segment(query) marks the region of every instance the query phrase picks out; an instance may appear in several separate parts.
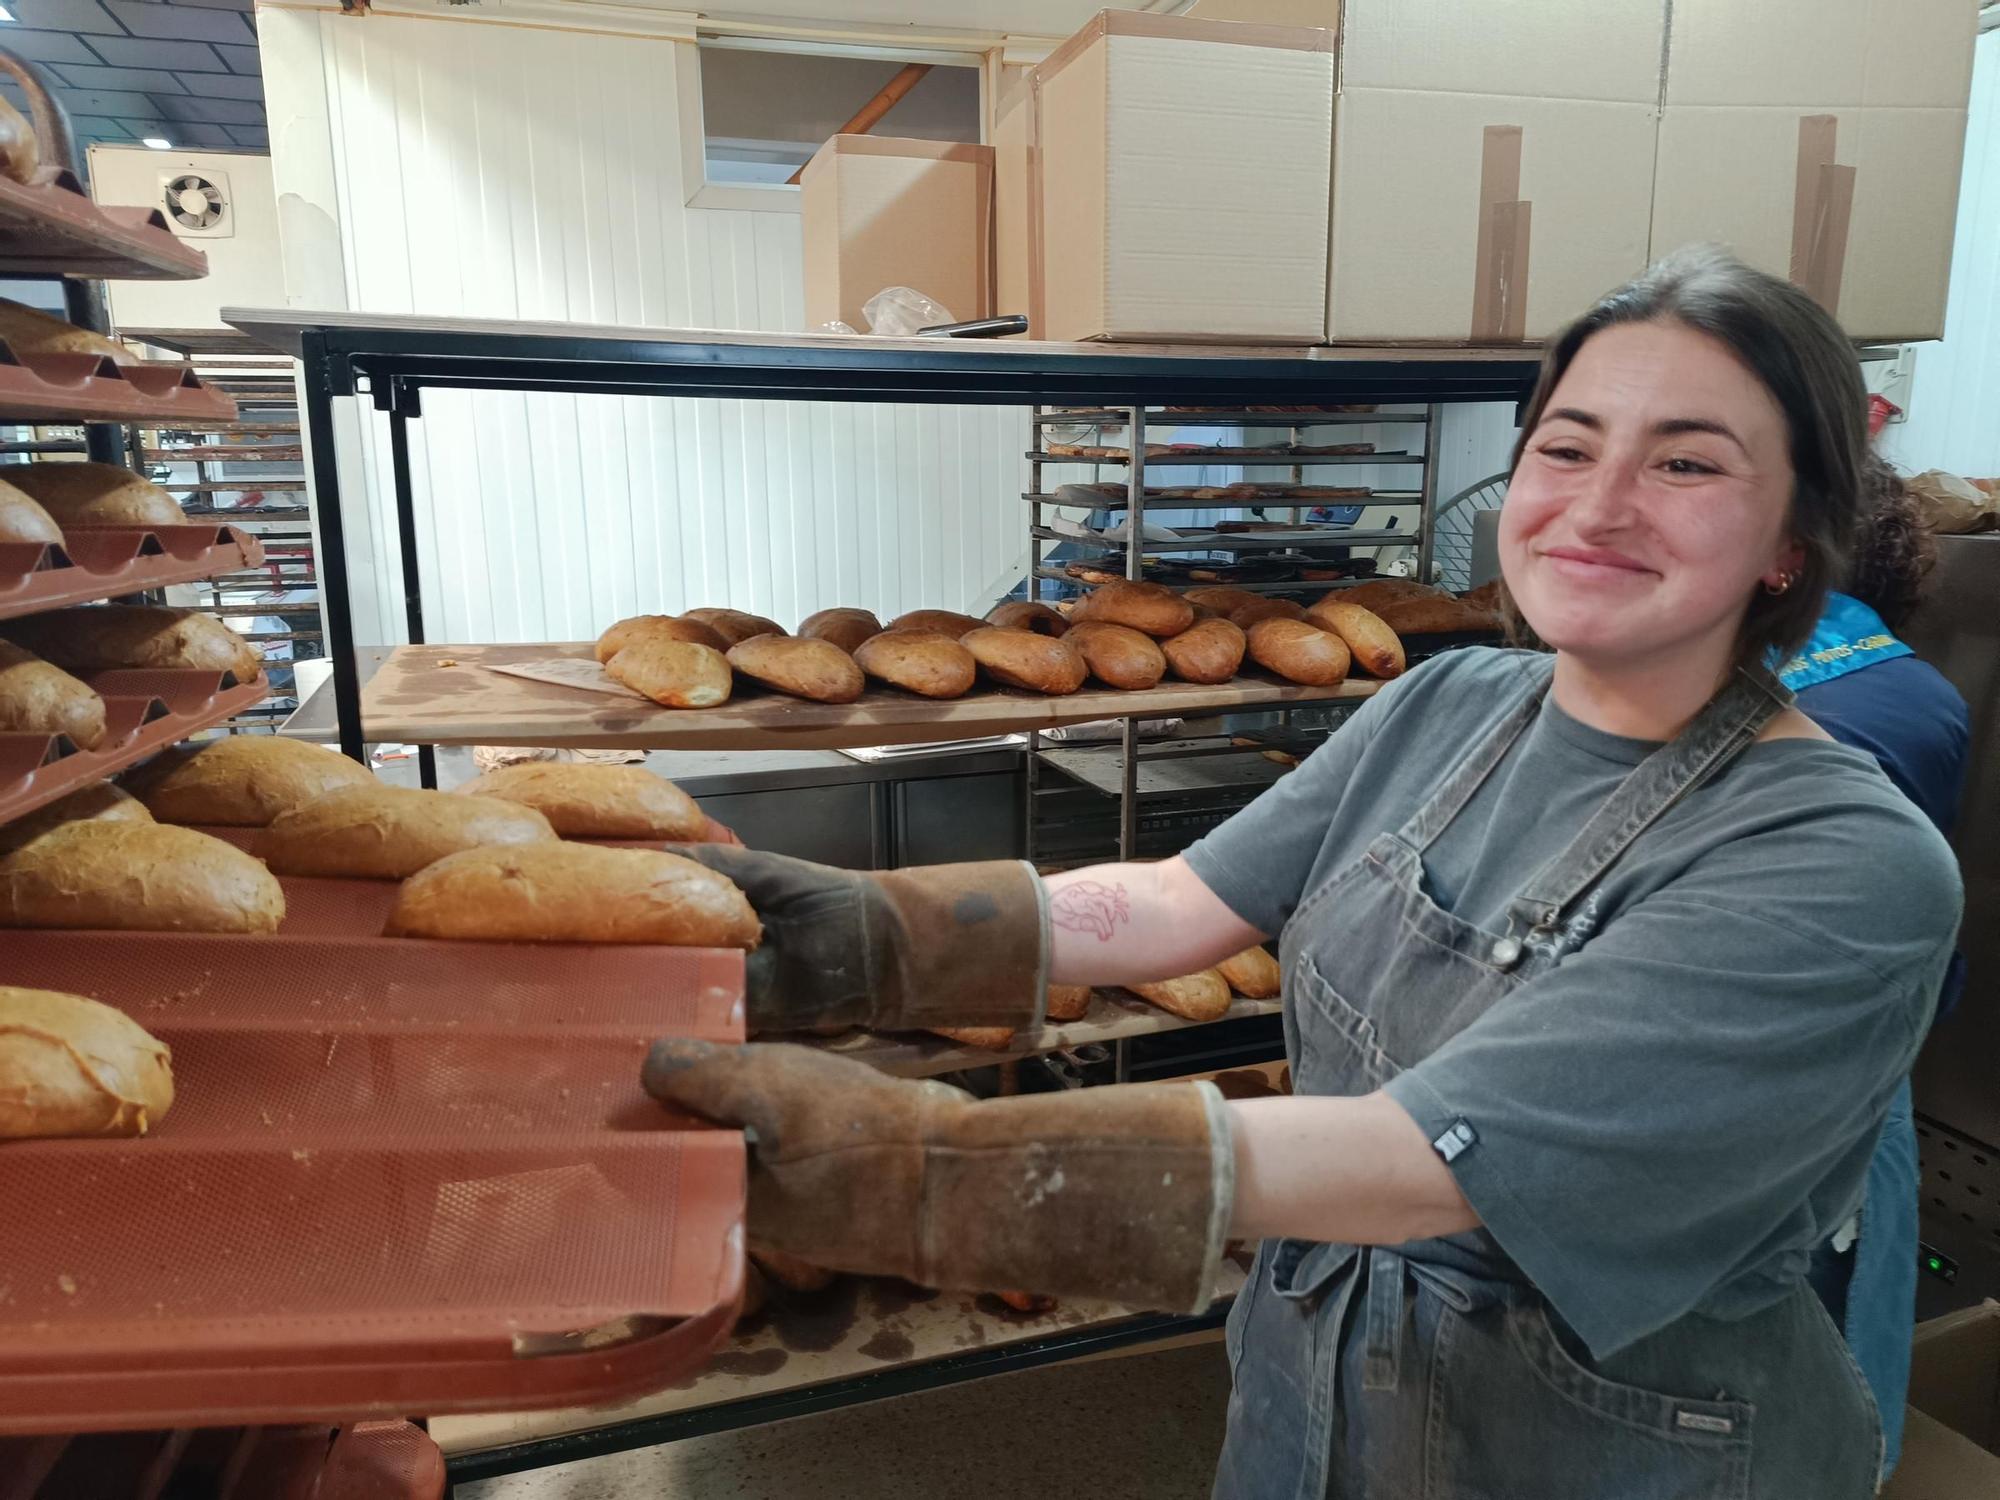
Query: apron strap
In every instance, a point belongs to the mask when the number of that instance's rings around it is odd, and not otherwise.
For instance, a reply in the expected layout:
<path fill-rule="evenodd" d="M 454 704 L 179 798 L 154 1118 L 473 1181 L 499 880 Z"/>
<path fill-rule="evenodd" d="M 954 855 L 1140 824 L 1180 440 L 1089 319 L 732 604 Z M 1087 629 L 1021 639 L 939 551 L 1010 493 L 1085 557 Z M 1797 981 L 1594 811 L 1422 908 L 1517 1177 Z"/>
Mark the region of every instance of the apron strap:
<path fill-rule="evenodd" d="M 1418 809 L 1400 831 L 1399 837 L 1420 853 L 1425 852 L 1465 808 L 1538 713 L 1553 678 L 1553 657 L 1545 664 L 1537 660 L 1527 669 L 1535 673 L 1528 692 L 1503 721 L 1448 774 L 1435 795 Z"/>

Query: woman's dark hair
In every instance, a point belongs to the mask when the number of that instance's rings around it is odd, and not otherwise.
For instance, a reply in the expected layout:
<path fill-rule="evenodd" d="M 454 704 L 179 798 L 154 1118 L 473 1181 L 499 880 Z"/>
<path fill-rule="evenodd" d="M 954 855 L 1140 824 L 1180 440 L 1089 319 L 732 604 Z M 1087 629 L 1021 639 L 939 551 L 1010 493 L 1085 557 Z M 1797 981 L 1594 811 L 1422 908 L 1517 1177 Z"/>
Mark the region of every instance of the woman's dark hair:
<path fill-rule="evenodd" d="M 1892 630 L 1900 627 L 1920 602 L 1926 579 L 1938 560 L 1935 537 L 1903 481 L 1887 463 L 1870 452 L 1864 467 L 1864 511 L 1854 540 L 1850 568 L 1840 587 L 1875 610 Z"/>
<path fill-rule="evenodd" d="M 1803 552 L 1803 562 L 1789 589 L 1777 596 L 1758 589 L 1750 599 L 1738 638 L 1737 663 L 1750 664 L 1793 654 L 1809 638 L 1830 588 L 1847 577 L 1849 553 L 1863 506 L 1863 466 L 1869 452 L 1865 421 L 1866 393 L 1854 349 L 1835 320 L 1798 287 L 1748 266 L 1715 247 L 1695 246 L 1672 255 L 1602 299 L 1549 344 L 1512 458 L 1517 465 L 1561 378 L 1587 340 L 1604 329 L 1627 324 L 1678 323 L 1717 340 L 1765 386 L 1787 421 L 1794 483 L 1787 528 Z M 1511 625 L 1520 619 L 1502 584 L 1504 611 Z"/>

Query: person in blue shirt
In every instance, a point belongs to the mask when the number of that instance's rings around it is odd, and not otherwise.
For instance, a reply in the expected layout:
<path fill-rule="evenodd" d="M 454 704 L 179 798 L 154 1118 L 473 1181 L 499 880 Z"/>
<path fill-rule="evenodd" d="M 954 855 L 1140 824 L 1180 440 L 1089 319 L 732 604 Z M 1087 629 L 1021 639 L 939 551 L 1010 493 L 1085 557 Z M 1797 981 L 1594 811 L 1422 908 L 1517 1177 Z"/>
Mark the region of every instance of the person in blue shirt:
<path fill-rule="evenodd" d="M 1936 556 L 1936 544 L 1899 477 L 1879 458 L 1871 458 L 1866 475 L 1873 503 L 1861 526 L 1845 588 L 1831 593 L 1808 645 L 1778 670 L 1781 681 L 1795 692 L 1797 706 L 1837 740 L 1872 754 L 1895 785 L 1943 832 L 1949 835 L 1965 774 L 1969 733 L 1967 704 L 1947 680 L 1893 633 L 1915 609 Z M 1906 1079 L 1895 1097 L 1870 1164 L 1862 1209 L 1814 1257 L 1811 1280 L 1855 1355 L 1879 1407 L 1886 1449 L 1885 1476 L 1899 1456 L 1909 1370 L 1918 1259 L 1918 1165 L 1910 1083 Z M 1939 996 L 1938 1018 L 1950 1010 L 1962 985 L 1964 962 L 1956 955 Z"/>

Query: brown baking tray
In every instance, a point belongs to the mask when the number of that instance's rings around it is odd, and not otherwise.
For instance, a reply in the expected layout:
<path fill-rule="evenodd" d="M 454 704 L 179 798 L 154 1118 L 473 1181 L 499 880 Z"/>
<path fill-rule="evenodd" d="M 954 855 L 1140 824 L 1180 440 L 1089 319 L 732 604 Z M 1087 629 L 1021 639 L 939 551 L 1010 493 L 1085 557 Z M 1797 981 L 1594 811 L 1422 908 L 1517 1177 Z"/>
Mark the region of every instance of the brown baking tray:
<path fill-rule="evenodd" d="M 44 423 L 53 420 L 111 420 L 187 424 L 236 416 L 234 399 L 202 381 L 189 367 L 178 363 L 120 364 L 107 356 L 85 353 L 18 353 L 4 340 L 0 340 L 0 422 Z"/>
<path fill-rule="evenodd" d="M 209 272 L 206 255 L 173 235 L 159 209 L 95 204 L 75 174 L 57 170 L 28 185 L 0 177 L 0 275 L 61 275 L 92 278 L 185 280 L 201 278 Z"/>
<path fill-rule="evenodd" d="M 0 732 L 0 824 L 17 818 L 80 787 L 113 774 L 163 748 L 226 719 L 268 697 L 271 688 L 265 675 L 240 683 L 233 673 L 176 669 L 107 671 L 87 679 L 106 701 L 107 735 L 95 750 L 83 750 L 65 735 Z"/>
<path fill-rule="evenodd" d="M 0 1432 L 22 1433 L 297 1422 L 603 1402 L 658 1388 L 698 1367 L 730 1328 L 740 1290 L 743 1138 L 661 1109 L 638 1085 L 645 1047 L 662 1034 L 741 1040 L 741 955 L 709 950 L 227 935 L 17 931 L 0 944 L 0 983 L 66 989 L 121 1007 L 173 1048 L 177 1103 L 146 1139 L 14 1142 L 0 1147 L 0 1196 L 11 1218 L 0 1312 Z"/>
<path fill-rule="evenodd" d="M 131 528 L 71 528 L 62 544 L 0 543 L 0 619 L 186 582 L 263 563 L 262 542 L 237 527 L 212 523 Z"/>

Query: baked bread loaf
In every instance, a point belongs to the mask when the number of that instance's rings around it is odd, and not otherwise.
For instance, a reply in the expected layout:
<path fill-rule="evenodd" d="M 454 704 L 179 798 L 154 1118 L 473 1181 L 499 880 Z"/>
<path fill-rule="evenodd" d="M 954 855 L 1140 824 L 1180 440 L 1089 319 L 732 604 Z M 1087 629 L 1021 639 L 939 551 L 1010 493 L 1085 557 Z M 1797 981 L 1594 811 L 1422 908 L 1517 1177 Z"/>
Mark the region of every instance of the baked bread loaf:
<path fill-rule="evenodd" d="M 867 675 L 927 698 L 941 699 L 958 697 L 972 687 L 978 666 L 971 653 L 954 635 L 931 630 L 891 629 L 864 642 L 854 653 L 855 661 Z"/>
<path fill-rule="evenodd" d="M 556 841 L 526 845 L 478 848 L 447 856 L 404 881 L 385 929 L 392 936 L 499 941 L 630 943 L 749 949 L 757 946 L 762 930 L 753 908 L 731 881 L 693 861 L 667 853 Z"/>
<path fill-rule="evenodd" d="M 120 668 L 173 668 L 233 672 L 240 682 L 250 682 L 262 672 L 263 660 L 256 648 L 212 616 L 185 610 L 121 605 L 94 605 L 57 610 L 7 622 L 4 634 L 67 670 L 84 674 Z"/>
<path fill-rule="evenodd" d="M 1091 987 L 1084 985 L 1072 985 L 1050 984 L 1047 988 L 1046 1017 L 1051 1021 L 1070 1021 L 1082 1019 L 1087 1013 L 1092 993 Z"/>
<path fill-rule="evenodd" d="M 357 761 L 320 746 L 282 736 L 230 735 L 209 741 L 172 747 L 125 777 L 125 785 L 161 823 L 263 828 L 282 813 L 338 788 L 375 786 L 373 774 Z"/>
<path fill-rule="evenodd" d="M 228 843 L 193 830 L 148 822 L 91 820 L 65 823 L 0 859 L 0 926 L 149 931 L 274 932 L 285 914 L 284 896 L 277 882 L 261 862 Z"/>
<path fill-rule="evenodd" d="M 268 828 L 262 848 L 269 868 L 279 875 L 401 880 L 449 854 L 480 847 L 553 841 L 557 836 L 546 818 L 534 809 L 499 799 L 377 784 L 334 791 L 277 817 Z"/>
<path fill-rule="evenodd" d="M 862 670 L 846 652 L 828 640 L 762 634 L 737 643 L 727 653 L 727 663 L 736 671 L 778 691 L 817 702 L 840 704 L 851 702 L 860 696 L 866 683 Z"/>
<path fill-rule="evenodd" d="M 1231 618 L 1238 609 L 1264 602 L 1263 596 L 1230 585 L 1207 585 L 1187 590 L 1181 597 L 1196 605 L 1206 607 L 1226 618 Z"/>
<path fill-rule="evenodd" d="M 1230 613 L 1228 618 L 1247 632 L 1254 624 L 1266 619 L 1304 620 L 1306 614 L 1305 607 L 1292 600 L 1273 598 L 1258 598 Z"/>
<path fill-rule="evenodd" d="M 1160 1008 L 1187 1019 L 1202 1022 L 1214 1021 L 1226 1015 L 1232 1002 L 1229 986 L 1218 971 L 1211 969 L 1195 974 L 1153 983 L 1132 984 L 1125 987 Z"/>
<path fill-rule="evenodd" d="M 814 1293 L 831 1286 L 836 1278 L 836 1273 L 782 1252 L 758 1247 L 748 1252 L 752 1262 L 769 1280 L 790 1291 L 801 1293 Z"/>
<path fill-rule="evenodd" d="M 958 612 L 939 609 L 918 609 L 899 616 L 889 622 L 888 630 L 914 630 L 939 632 L 960 639 L 970 631 L 986 627 L 986 621 Z"/>
<path fill-rule="evenodd" d="M 0 480 L 0 544 L 60 545 L 64 539 L 61 530 L 45 507 L 20 489 Z"/>
<path fill-rule="evenodd" d="M 1324 599 L 1356 604 L 1373 611 L 1392 601 L 1420 597 L 1440 596 L 1444 591 L 1413 579 L 1386 577 L 1373 579 L 1327 594 Z"/>
<path fill-rule="evenodd" d="M 1185 631 L 1160 643 L 1170 669 L 1175 676 L 1187 681 L 1204 684 L 1220 684 L 1230 681 L 1240 666 L 1247 646 L 1245 632 L 1230 621 L 1217 618 L 1197 622 Z"/>
<path fill-rule="evenodd" d="M 1278 997 L 1281 990 L 1281 971 L 1277 959 L 1261 946 L 1255 946 L 1222 961 L 1216 970 L 1235 992 L 1248 998 L 1267 999 Z"/>
<path fill-rule="evenodd" d="M 33 183 L 40 163 L 38 140 L 28 120 L 8 102 L 0 98 L 0 173 L 13 180 L 24 184 Z"/>
<path fill-rule="evenodd" d="M 1087 675 L 1084 660 L 1066 641 L 1015 628 L 985 626 L 966 635 L 960 641 L 989 676 L 1006 685 L 1052 695 L 1066 695 L 1078 691 Z"/>
<path fill-rule="evenodd" d="M 709 820 L 695 801 L 672 782 L 636 765 L 580 764 L 525 762 L 490 770 L 457 790 L 462 793 L 511 803 L 535 810 L 563 838 L 701 841 Z"/>
<path fill-rule="evenodd" d="M 1090 674 L 1114 689 L 1143 690 L 1155 687 L 1165 674 L 1168 659 L 1158 643 L 1143 633 L 1129 627 L 1101 621 L 1083 621 L 1073 626 L 1063 640 L 1081 655 Z"/>
<path fill-rule="evenodd" d="M 1337 635 L 1309 621 L 1277 618 L 1262 620 L 1248 627 L 1248 655 L 1259 665 L 1288 681 L 1313 686 L 1329 686 L 1344 680 L 1352 659 L 1345 642 Z"/>
<path fill-rule="evenodd" d="M 697 643 L 649 635 L 631 642 L 603 664 L 608 675 L 662 706 L 674 708 L 707 708 L 728 701 L 734 680 L 724 652 Z"/>
<path fill-rule="evenodd" d="M 1501 609 L 1502 580 L 1497 577 L 1460 595 L 1462 602 L 1498 616 Z"/>
<path fill-rule="evenodd" d="M 96 749 L 106 735 L 106 710 L 100 694 L 67 672 L 6 641 L 0 639 L 0 731 L 64 735 L 84 750 Z"/>
<path fill-rule="evenodd" d="M 146 823 L 154 821 L 143 804 L 110 781 L 98 781 L 87 785 L 27 814 L 0 825 L 0 854 L 12 852 L 53 829 L 68 823 L 95 820 Z"/>
<path fill-rule="evenodd" d="M 1385 624 L 1400 635 L 1491 630 L 1499 626 L 1497 615 L 1447 594 L 1431 596 L 1414 596 L 1384 603 L 1375 611 Z"/>
<path fill-rule="evenodd" d="M 174 1094 L 169 1048 L 122 1012 L 94 1000 L 62 992 L 0 986 L 0 1139 L 142 1135 L 170 1109 Z"/>
<path fill-rule="evenodd" d="M 750 613 L 726 608 L 705 607 L 685 611 L 681 618 L 706 624 L 715 630 L 729 646 L 762 635 L 786 635 L 784 628 L 770 619 Z"/>
<path fill-rule="evenodd" d="M 642 615 L 619 621 L 604 631 L 597 640 L 594 654 L 599 663 L 608 663 L 620 650 L 642 639 L 654 638 L 698 644 L 726 652 L 729 642 L 711 626 L 699 621 L 667 615 Z"/>
<path fill-rule="evenodd" d="M 1014 1028 L 1006 1027 L 929 1027 L 931 1033 L 969 1046 L 990 1050 L 1003 1050 L 1010 1046 L 1016 1033 Z"/>
<path fill-rule="evenodd" d="M 987 622 L 998 627 L 1027 629 L 1036 633 L 1056 637 L 1062 637 L 1070 627 L 1070 621 L 1061 613 L 1047 604 L 1033 600 L 1016 600 L 1002 603 L 988 614 Z"/>
<path fill-rule="evenodd" d="M 1072 618 L 1078 621 L 1095 620 L 1124 625 L 1157 638 L 1166 638 L 1182 634 L 1194 621 L 1194 608 L 1186 599 L 1163 585 L 1134 581 L 1121 580 L 1099 586 L 1080 600 Z"/>
<path fill-rule="evenodd" d="M 1339 636 L 1349 649 L 1353 663 L 1377 678 L 1388 679 L 1400 675 L 1405 665 L 1403 646 L 1393 630 L 1369 610 L 1333 597 L 1319 601 L 1308 610 L 1308 620 Z"/>
<path fill-rule="evenodd" d="M 862 642 L 881 632 L 885 628 L 872 611 L 856 607 L 835 607 L 815 612 L 800 623 L 797 634 L 802 637 L 827 641 L 851 655 Z"/>
<path fill-rule="evenodd" d="M 119 343 L 71 324 L 62 319 L 7 299 L 0 299 L 0 336 L 16 354 L 81 353 L 107 357 L 122 366 L 139 363 L 137 355 Z"/>
<path fill-rule="evenodd" d="M 129 469 L 113 464 L 89 462 L 39 462 L 21 466 L 5 476 L 23 492 L 37 501 L 63 528 L 132 527 L 187 524 L 187 517 L 168 492 Z"/>

